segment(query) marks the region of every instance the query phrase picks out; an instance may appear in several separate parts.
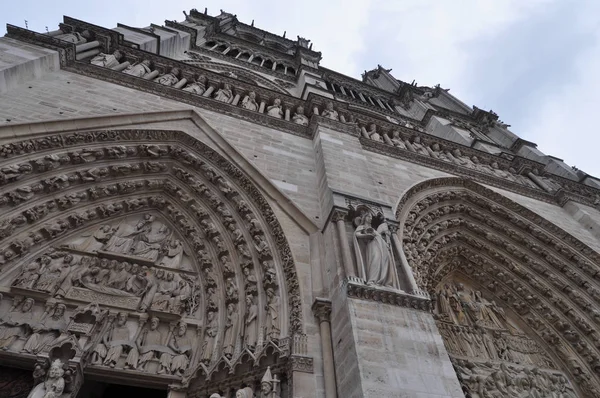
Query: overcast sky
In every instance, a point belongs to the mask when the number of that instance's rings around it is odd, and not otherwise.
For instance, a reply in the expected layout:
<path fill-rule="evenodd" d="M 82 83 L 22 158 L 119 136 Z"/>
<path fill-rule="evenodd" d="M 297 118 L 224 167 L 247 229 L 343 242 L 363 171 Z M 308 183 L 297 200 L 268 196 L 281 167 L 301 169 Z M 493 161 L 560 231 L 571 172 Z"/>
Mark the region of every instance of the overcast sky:
<path fill-rule="evenodd" d="M 26 19 L 30 29 L 38 31 L 54 30 L 64 14 L 106 27 L 115 27 L 117 22 L 142 28 L 150 23 L 162 24 L 164 20 L 183 20 L 183 10 L 208 8 L 209 15 L 218 14 L 220 9 L 236 14 L 241 21 L 249 23 L 254 19 L 256 27 L 291 38 L 298 35 L 311 39 L 314 49 L 323 53 L 322 65 L 357 78 L 365 70 L 381 65 L 392 70 L 396 78 L 422 85 L 440 84 L 467 104 L 497 112 L 503 121 L 512 125 L 511 130 L 521 137 L 537 143 L 539 149 L 600 178 L 599 133 L 595 118 L 600 112 L 600 0 L 311 0 L 295 1 L 229 0 L 181 1 L 104 0 L 100 2 L 65 0 L 46 1 L 38 0 L 0 0 L 0 24 L 24 25 Z"/>

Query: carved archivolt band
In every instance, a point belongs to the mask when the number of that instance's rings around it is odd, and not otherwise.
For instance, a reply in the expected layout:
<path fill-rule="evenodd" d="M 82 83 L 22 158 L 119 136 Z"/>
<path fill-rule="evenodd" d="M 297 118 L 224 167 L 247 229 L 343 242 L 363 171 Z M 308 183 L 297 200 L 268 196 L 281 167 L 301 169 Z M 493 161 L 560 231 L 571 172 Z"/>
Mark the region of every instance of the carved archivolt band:
<path fill-rule="evenodd" d="M 550 351 L 563 363 L 582 392 L 593 395 L 598 393 L 598 377 L 600 373 L 600 336 L 597 331 L 600 321 L 600 313 L 596 309 L 600 300 L 599 262 L 597 253 L 550 222 L 506 198 L 480 185 L 454 178 L 427 181 L 412 188 L 401 201 L 397 213 L 405 253 L 419 286 L 433 293 L 433 289 L 452 272 L 461 272 L 496 297 L 503 307 L 512 310 L 538 339 L 546 343 Z"/>

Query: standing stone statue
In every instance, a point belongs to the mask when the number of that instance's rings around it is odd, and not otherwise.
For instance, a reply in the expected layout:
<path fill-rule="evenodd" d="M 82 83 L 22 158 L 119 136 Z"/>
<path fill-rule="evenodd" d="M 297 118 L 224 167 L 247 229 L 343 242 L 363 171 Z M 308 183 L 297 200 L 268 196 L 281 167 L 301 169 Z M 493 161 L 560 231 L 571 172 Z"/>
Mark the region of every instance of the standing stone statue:
<path fill-rule="evenodd" d="M 129 65 L 124 71 L 123 69 L 123 73 L 134 76 L 138 77 L 142 77 L 146 75 L 147 74 L 152 72 L 151 67 L 151 61 L 149 60 L 142 60 L 142 61 L 133 65 Z"/>
<path fill-rule="evenodd" d="M 376 230 L 372 226 L 372 215 L 368 212 L 364 212 L 357 220 L 358 225 L 354 234 L 354 245 L 359 276 L 365 280 L 368 284 L 392 287 L 396 287 L 397 285 L 393 268 L 393 261 L 389 245 L 384 236 L 390 233 L 386 223 L 380 224 Z"/>
<path fill-rule="evenodd" d="M 273 103 L 273 105 L 267 107 L 267 114 L 273 117 L 275 117 L 281 119 L 283 116 L 283 112 L 281 104 L 281 100 L 278 98 L 276 98 Z"/>
<path fill-rule="evenodd" d="M 258 308 L 252 296 L 248 295 L 246 298 L 245 330 L 245 344 L 251 351 L 255 348 L 257 340 L 258 334 Z"/>
<path fill-rule="evenodd" d="M 90 62 L 91 64 L 107 68 L 112 68 L 119 65 L 122 54 L 119 50 L 115 50 L 113 54 L 109 54 L 101 53 L 93 57 Z"/>
<path fill-rule="evenodd" d="M 308 119 L 304 114 L 304 109 L 302 106 L 298 106 L 296 110 L 296 111 L 292 117 L 292 121 L 297 124 L 299 124 L 305 126 L 309 123 Z"/>
<path fill-rule="evenodd" d="M 216 337 L 218 330 L 218 322 L 215 316 L 215 312 L 211 311 L 207 313 L 207 323 L 205 333 L 205 338 L 203 343 L 202 352 L 202 362 L 208 365 L 211 361 L 214 348 L 215 344 Z"/>
<path fill-rule="evenodd" d="M 201 95 L 206 91 L 206 87 L 207 79 L 204 75 L 200 75 L 197 79 L 186 85 L 186 87 L 182 89 L 185 91 L 190 92 L 199 95 Z"/>
<path fill-rule="evenodd" d="M 222 89 L 217 90 L 217 91 L 214 96 L 215 100 L 227 103 L 231 103 L 231 102 L 233 98 L 233 93 L 231 89 L 231 85 L 227 83 L 225 83 Z"/>
<path fill-rule="evenodd" d="M 256 101 L 256 94 L 253 90 L 243 99 L 242 104 L 242 108 L 247 109 L 253 111 L 257 111 L 258 109 L 258 105 Z"/>
<path fill-rule="evenodd" d="M 147 363 L 152 360 L 158 358 L 160 354 L 169 351 L 163 344 L 163 338 L 162 333 L 157 329 L 161 321 L 156 317 L 152 317 L 150 321 L 150 326 L 144 328 L 137 340 L 135 345 L 130 351 L 126 359 L 125 368 L 134 370 L 147 371 Z"/>
<path fill-rule="evenodd" d="M 179 80 L 180 70 L 177 68 L 172 68 L 169 72 L 162 75 L 153 80 L 154 81 L 166 86 L 174 86 Z"/>
<path fill-rule="evenodd" d="M 172 336 L 168 346 L 175 354 L 171 357 L 170 373 L 178 376 L 183 376 L 189 365 L 192 352 L 192 341 L 187 335 L 187 324 L 181 321 L 178 325 L 177 332 Z"/>
<path fill-rule="evenodd" d="M 273 340 L 278 340 L 280 332 L 279 321 L 279 298 L 275 292 L 271 287 L 266 290 L 267 300 L 267 304 L 265 307 L 267 314 L 266 327 L 265 338 Z"/>
<path fill-rule="evenodd" d="M 227 307 L 226 321 L 225 326 L 225 331 L 223 345 L 223 351 L 224 355 L 231 359 L 235 346 L 235 339 L 234 332 L 236 312 L 236 304 L 230 302 Z"/>
<path fill-rule="evenodd" d="M 339 121 L 339 117 L 338 112 L 334 110 L 334 106 L 332 102 L 328 102 L 326 106 L 326 109 L 322 111 L 322 116 L 334 120 Z"/>
<path fill-rule="evenodd" d="M 29 394 L 27 398 L 60 398 L 63 393 L 65 388 L 65 384 L 63 364 L 60 359 L 55 359 L 52 363 L 44 382 L 35 386 Z"/>

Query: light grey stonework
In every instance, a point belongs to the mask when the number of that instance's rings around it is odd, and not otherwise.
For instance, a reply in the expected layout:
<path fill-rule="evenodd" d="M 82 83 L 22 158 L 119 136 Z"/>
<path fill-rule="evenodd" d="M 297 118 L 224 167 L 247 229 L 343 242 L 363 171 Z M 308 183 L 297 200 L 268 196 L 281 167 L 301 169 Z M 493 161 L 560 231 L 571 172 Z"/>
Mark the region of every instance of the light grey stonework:
<path fill-rule="evenodd" d="M 121 25 L 111 30 L 65 16 L 58 32 L 38 33 L 11 26 L 0 44 L 0 368 L 37 398 L 52 388 L 68 396 L 85 398 L 114 385 L 155 388 L 172 398 L 447 397 L 600 397 L 600 193 L 596 179 L 538 150 L 535 144 L 521 139 L 493 112 L 469 107 L 440 87 L 415 86 L 402 82 L 381 66 L 364 73 L 362 82 L 319 66 L 321 56 L 304 37 L 290 40 L 243 23 L 226 11 L 215 17 L 191 9 L 184 21 L 139 28 Z M 76 33 L 86 40 L 76 44 L 60 39 Z"/>

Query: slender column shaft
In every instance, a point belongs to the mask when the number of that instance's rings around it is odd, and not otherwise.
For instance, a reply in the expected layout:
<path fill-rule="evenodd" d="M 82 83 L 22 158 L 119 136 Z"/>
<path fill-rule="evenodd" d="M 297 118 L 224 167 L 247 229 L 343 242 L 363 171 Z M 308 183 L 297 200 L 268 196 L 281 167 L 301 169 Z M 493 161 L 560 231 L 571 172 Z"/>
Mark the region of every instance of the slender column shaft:
<path fill-rule="evenodd" d="M 316 298 L 312 308 L 315 315 L 319 321 L 323 362 L 323 372 L 325 388 L 325 398 L 337 398 L 337 386 L 335 374 L 334 357 L 332 343 L 330 319 L 331 317 L 331 301 L 323 298 Z"/>
<path fill-rule="evenodd" d="M 349 245 L 348 240 L 346 233 L 345 220 L 342 218 L 337 220 L 336 225 L 342 253 L 342 261 L 345 274 L 341 277 L 356 276 L 353 267 L 352 259 Z"/>
<path fill-rule="evenodd" d="M 93 41 L 91 42 L 85 43 L 78 45 L 76 45 L 76 53 L 80 53 L 84 51 L 92 49 L 99 46 L 100 45 L 99 41 Z"/>
<path fill-rule="evenodd" d="M 397 235 L 393 232 L 392 237 L 393 241 L 396 252 L 400 259 L 402 270 L 408 281 L 409 285 L 409 289 L 411 293 L 416 292 L 419 290 L 415 279 L 409 264 L 403 252 L 401 244 L 399 239 Z"/>

